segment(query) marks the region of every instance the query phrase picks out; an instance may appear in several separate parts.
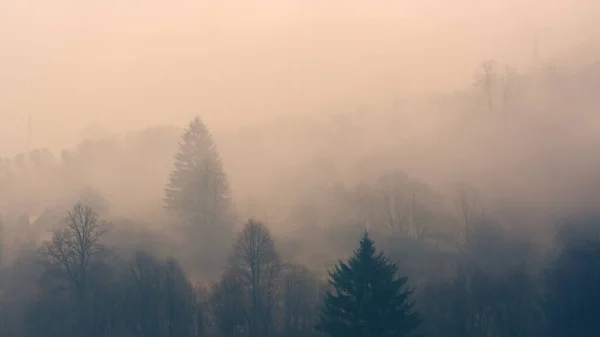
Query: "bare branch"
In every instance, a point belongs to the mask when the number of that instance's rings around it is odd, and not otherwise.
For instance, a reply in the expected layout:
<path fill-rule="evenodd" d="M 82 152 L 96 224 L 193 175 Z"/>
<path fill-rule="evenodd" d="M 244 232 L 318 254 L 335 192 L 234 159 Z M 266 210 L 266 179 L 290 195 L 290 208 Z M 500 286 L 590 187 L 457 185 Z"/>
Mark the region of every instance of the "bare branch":
<path fill-rule="evenodd" d="M 73 206 L 72 210 L 68 212 L 65 221 L 65 227 L 55 231 L 50 242 L 46 242 L 42 250 L 42 255 L 46 262 L 62 273 L 70 288 L 79 294 L 83 293 L 88 282 L 90 266 L 92 260 L 102 249 L 99 243 L 100 239 L 107 232 L 106 223 L 100 222 L 96 213 L 89 207 L 80 203 Z"/>

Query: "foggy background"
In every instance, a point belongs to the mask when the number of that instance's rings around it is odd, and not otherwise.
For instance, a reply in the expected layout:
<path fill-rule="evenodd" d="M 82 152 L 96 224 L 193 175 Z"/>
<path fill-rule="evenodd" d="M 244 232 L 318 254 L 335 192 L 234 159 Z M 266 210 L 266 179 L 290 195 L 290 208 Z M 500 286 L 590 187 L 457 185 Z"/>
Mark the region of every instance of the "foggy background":
<path fill-rule="evenodd" d="M 282 116 L 321 116 L 362 108 L 381 109 L 404 97 L 416 94 L 447 93 L 470 85 L 475 68 L 484 60 L 494 59 L 522 70 L 532 66 L 534 42 L 537 35 L 540 60 L 568 58 L 579 51 L 597 32 L 598 3 L 592 0 L 562 1 L 421 1 L 417 3 L 390 1 L 250 1 L 229 1 L 222 3 L 203 1 L 105 1 L 101 2 L 2 0 L 0 4 L 0 112 L 2 117 L 0 153 L 22 152 L 26 144 L 28 115 L 33 119 L 33 146 L 43 145 L 55 151 L 69 146 L 81 138 L 83 127 L 95 122 L 116 133 L 157 124 L 180 125 L 199 113 L 216 134 L 244 126 L 260 124 Z"/>
<path fill-rule="evenodd" d="M 338 182 L 353 184 L 397 168 L 441 190 L 451 191 L 451 185 L 466 180 L 499 204 L 506 199 L 538 215 L 592 207 L 597 163 L 590 155 L 598 141 L 593 89 L 597 74 L 599 6 L 596 1 L 423 1 L 409 4 L 392 1 L 365 2 L 271 1 L 213 3 L 200 1 L 143 1 L 87 3 L 72 1 L 5 1 L 0 2 L 0 117 L 0 153 L 7 157 L 36 148 L 48 149 L 57 159 L 61 150 L 75 150 L 84 139 L 107 139 L 116 148 L 135 147 L 136 137 L 148 140 L 144 148 L 121 155 L 135 164 L 113 164 L 117 161 L 109 151 L 89 164 L 89 175 L 79 180 L 103 191 L 127 215 L 159 207 L 181 127 L 198 114 L 214 134 L 240 212 L 283 222 L 290 207 L 313 188 Z M 480 85 L 482 62 L 495 59 L 500 81 L 508 65 L 513 70 L 510 93 L 501 106 L 502 88 L 494 88 L 495 113 L 486 113 Z"/>

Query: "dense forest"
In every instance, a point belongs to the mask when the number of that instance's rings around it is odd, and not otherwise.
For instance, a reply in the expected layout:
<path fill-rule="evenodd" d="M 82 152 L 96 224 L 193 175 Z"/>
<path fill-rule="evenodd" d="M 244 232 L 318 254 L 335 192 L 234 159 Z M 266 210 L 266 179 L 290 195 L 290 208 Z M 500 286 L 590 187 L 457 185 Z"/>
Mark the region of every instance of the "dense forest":
<path fill-rule="evenodd" d="M 200 114 L 183 127 L 158 126 L 126 134 L 89 135 L 80 144 L 57 155 L 43 148 L 3 158 L 0 163 L 0 224 L 2 229 L 0 291 L 0 336 L 194 337 L 339 336 L 528 336 L 600 336 L 600 222 L 597 140 L 599 98 L 591 87 L 600 83 L 598 63 L 576 69 L 542 67 L 523 73 L 490 61 L 479 67 L 473 87 L 451 95 L 397 103 L 387 111 L 358 111 L 302 123 L 292 120 L 241 129 L 230 135 L 213 135 Z M 437 122 L 414 130 L 409 124 L 415 110 Z"/>

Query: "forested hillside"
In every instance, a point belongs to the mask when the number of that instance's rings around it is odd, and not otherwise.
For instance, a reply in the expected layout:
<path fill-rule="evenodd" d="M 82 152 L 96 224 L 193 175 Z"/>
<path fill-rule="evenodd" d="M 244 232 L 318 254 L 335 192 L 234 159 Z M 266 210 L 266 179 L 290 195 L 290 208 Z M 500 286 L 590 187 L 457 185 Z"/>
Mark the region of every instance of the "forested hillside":
<path fill-rule="evenodd" d="M 0 9 L 0 337 L 600 337 L 600 66 L 599 5 L 597 0 L 453 1 L 147 1 L 1 0 Z"/>

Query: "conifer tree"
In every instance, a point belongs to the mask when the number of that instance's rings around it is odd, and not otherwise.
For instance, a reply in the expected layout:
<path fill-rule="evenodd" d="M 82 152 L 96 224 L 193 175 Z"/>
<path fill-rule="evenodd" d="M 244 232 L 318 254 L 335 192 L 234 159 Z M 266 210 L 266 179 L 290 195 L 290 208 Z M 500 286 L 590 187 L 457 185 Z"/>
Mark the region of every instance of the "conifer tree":
<path fill-rule="evenodd" d="M 357 249 L 347 263 L 340 261 L 329 274 L 334 291 L 326 294 L 325 302 L 316 329 L 327 334 L 332 337 L 397 337 L 410 336 L 420 324 L 419 314 L 413 310 L 414 302 L 409 299 L 413 290 L 407 289 L 407 277 L 398 277 L 398 266 L 385 257 L 382 253 L 376 254 L 374 243 L 365 232 Z"/>
<path fill-rule="evenodd" d="M 193 241 L 195 246 L 202 249 L 202 255 L 206 256 L 218 254 L 214 250 L 220 247 L 228 247 L 232 234 L 232 208 L 227 178 L 222 166 L 220 158 L 210 132 L 199 117 L 195 117 L 184 131 L 175 158 L 174 168 L 170 175 L 165 192 L 165 206 L 175 213 L 179 221 L 186 229 L 186 237 Z"/>

